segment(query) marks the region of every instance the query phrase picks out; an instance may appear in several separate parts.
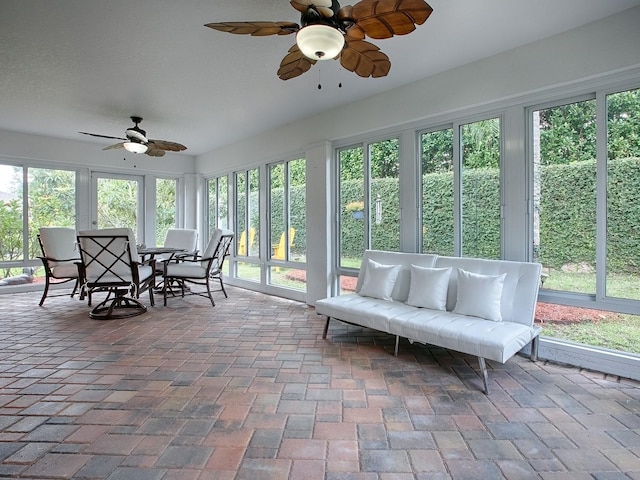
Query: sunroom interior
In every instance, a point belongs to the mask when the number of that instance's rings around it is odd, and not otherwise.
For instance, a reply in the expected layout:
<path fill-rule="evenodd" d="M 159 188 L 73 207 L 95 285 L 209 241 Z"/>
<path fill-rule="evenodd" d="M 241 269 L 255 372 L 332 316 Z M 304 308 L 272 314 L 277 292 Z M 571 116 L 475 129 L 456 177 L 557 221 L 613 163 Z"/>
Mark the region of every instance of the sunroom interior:
<path fill-rule="evenodd" d="M 59 136 L 13 124 L 9 108 L 0 110 L 0 192 L 7 218 L 13 201 L 18 213 L 17 247 L 1 252 L 2 278 L 18 276 L 32 268 L 42 270 L 32 234 L 40 225 L 72 226 L 79 230 L 100 226 L 132 226 L 140 244 L 160 244 L 168 227 L 197 228 L 202 249 L 215 228 L 228 228 L 237 234 L 225 270 L 225 283 L 314 305 L 318 299 L 350 291 L 363 250 L 369 248 L 542 262 L 544 270 L 538 304 L 593 310 L 596 320 L 568 322 L 574 333 L 586 322 L 594 328 L 578 338 L 559 329 L 543 333 L 539 357 L 640 380 L 640 352 L 625 344 L 596 342 L 597 332 L 613 321 L 633 344 L 640 336 L 640 234 L 634 213 L 640 197 L 640 95 L 640 2 L 629 0 L 627 9 L 568 30 L 436 73 L 354 101 L 343 101 L 273 127 L 265 118 L 261 127 L 245 133 L 235 132 L 209 149 L 201 148 L 157 158 L 120 151 L 101 151 L 106 144 L 79 135 Z M 38 177 L 58 178 L 70 197 L 71 214 L 46 218 L 47 208 L 37 212 Z M 338 94 L 329 67 L 306 83 L 304 95 L 343 95 L 351 86 L 345 78 Z M 568 124 L 554 121 L 572 114 L 581 116 L 580 131 L 564 131 L 565 144 L 548 144 L 554 130 Z M 0 294 L 32 292 L 35 309 L 43 287 L 36 282 L 4 282 Z M 111 225 L 117 215 L 135 219 L 132 225 Z M 115 201 L 107 195 L 126 194 L 132 203 Z M 277 63 L 259 65 L 272 76 Z M 73 133 L 94 127 L 79 124 Z M 189 120 L 179 111 L 174 121 Z M 319 77 L 324 91 L 317 94 Z M 292 105 L 305 99 L 291 97 Z"/>

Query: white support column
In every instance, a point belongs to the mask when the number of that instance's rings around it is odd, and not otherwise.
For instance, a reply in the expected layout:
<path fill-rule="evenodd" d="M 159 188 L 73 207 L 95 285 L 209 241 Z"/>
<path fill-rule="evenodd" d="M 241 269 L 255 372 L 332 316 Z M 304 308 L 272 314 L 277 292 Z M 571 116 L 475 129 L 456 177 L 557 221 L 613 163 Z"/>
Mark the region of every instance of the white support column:
<path fill-rule="evenodd" d="M 204 218 L 200 218 L 206 210 L 204 204 L 206 197 L 204 190 L 205 186 L 204 179 L 201 174 L 185 174 L 183 190 L 184 197 L 184 209 L 182 213 L 184 222 L 184 228 L 199 229 L 205 225 Z"/>
<path fill-rule="evenodd" d="M 331 164 L 332 150 L 331 143 L 327 141 L 311 145 L 306 150 L 306 185 L 307 271 L 306 281 L 307 295 L 307 304 L 314 305 L 317 300 L 328 297 L 331 293 L 332 273 L 332 253 L 337 242 L 332 238 L 335 233 L 332 228 L 335 223 L 335 214 L 332 208 L 332 187 Z"/>
<path fill-rule="evenodd" d="M 526 124 L 523 106 L 516 106 L 506 109 L 502 119 L 503 147 L 502 170 L 501 174 L 502 182 L 502 196 L 503 232 L 502 241 L 504 260 L 525 261 L 529 259 L 530 241 L 530 227 L 528 197 L 527 158 L 525 136 Z"/>

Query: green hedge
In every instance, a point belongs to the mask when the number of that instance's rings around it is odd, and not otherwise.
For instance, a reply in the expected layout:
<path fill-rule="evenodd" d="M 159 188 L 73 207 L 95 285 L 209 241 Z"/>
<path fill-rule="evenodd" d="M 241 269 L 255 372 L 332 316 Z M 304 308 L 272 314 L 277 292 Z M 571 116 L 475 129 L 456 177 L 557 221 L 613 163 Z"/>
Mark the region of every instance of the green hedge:
<path fill-rule="evenodd" d="M 541 180 L 540 229 L 540 261 L 546 266 L 556 269 L 568 264 L 584 264 L 595 267 L 596 209 L 596 161 L 583 161 L 564 165 L 541 166 L 540 171 Z M 608 267 L 610 272 L 635 273 L 640 267 L 640 158 L 632 158 L 608 161 Z M 486 258 L 500 258 L 500 202 L 499 173 L 497 169 L 478 168 L 466 170 L 463 176 L 463 235 L 464 255 Z M 449 255 L 453 255 L 453 173 L 432 173 L 423 176 L 423 251 Z M 400 250 L 399 229 L 400 221 L 398 180 L 392 178 L 372 179 L 372 195 L 370 213 L 372 248 L 391 250 Z M 342 228 L 341 248 L 343 257 L 361 257 L 365 244 L 364 220 L 355 217 L 346 207 L 353 202 L 363 201 L 363 181 L 342 181 L 340 216 Z M 293 252 L 300 251 L 306 242 L 304 187 L 292 187 L 290 200 L 292 225 L 296 230 Z M 375 220 L 375 206 L 378 195 L 382 202 L 382 220 L 379 225 Z M 276 231 L 284 230 L 276 225 Z M 273 208 L 282 208 L 277 203 Z"/>

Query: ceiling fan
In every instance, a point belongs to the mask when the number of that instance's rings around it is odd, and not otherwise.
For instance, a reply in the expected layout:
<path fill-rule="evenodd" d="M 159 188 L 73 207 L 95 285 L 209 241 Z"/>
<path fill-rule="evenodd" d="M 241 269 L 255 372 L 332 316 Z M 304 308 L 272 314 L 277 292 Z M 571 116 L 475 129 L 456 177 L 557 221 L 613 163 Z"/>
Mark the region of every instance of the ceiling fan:
<path fill-rule="evenodd" d="M 287 80 L 298 76 L 307 71 L 319 60 L 339 59 L 342 67 L 362 77 L 383 77 L 387 75 L 391 66 L 388 56 L 380 51 L 378 47 L 364 40 L 366 36 L 375 39 L 384 39 L 409 33 L 427 20 L 433 10 L 424 0 L 363 0 L 353 5 L 341 6 L 337 0 L 290 0 L 291 5 L 302 14 L 300 24 L 283 21 L 276 22 L 264 21 L 210 23 L 204 26 L 224 32 L 256 36 L 285 35 L 296 33 L 296 41 L 280 64 L 277 74 L 280 79 Z"/>
<path fill-rule="evenodd" d="M 181 144 L 164 140 L 147 139 L 146 135 L 146 131 L 137 126 L 144 120 L 137 116 L 130 116 L 131 120 L 136 126 L 128 128 L 125 132 L 126 138 L 103 135 L 85 132 L 79 132 L 79 133 L 96 137 L 121 140 L 123 141 L 104 148 L 104 150 L 123 148 L 132 153 L 145 153 L 150 156 L 157 157 L 165 156 L 165 151 L 185 151 L 187 147 Z"/>

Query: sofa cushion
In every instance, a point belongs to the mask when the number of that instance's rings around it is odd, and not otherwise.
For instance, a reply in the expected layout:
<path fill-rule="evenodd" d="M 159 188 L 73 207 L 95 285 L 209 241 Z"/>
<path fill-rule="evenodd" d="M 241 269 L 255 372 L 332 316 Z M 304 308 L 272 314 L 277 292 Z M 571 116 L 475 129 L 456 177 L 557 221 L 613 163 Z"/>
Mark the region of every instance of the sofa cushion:
<path fill-rule="evenodd" d="M 485 275 L 457 269 L 457 298 L 455 307 L 453 313 L 478 317 L 498 322 L 502 321 L 501 308 L 501 302 L 503 289 L 506 273 L 499 275 Z"/>
<path fill-rule="evenodd" d="M 383 265 L 368 258 L 365 268 L 365 273 L 363 282 L 358 294 L 364 296 L 382 299 L 392 301 L 391 295 L 401 267 L 400 265 Z"/>
<path fill-rule="evenodd" d="M 374 329 L 380 331 L 389 333 L 389 326 L 390 320 L 396 316 L 417 310 L 416 308 L 400 302 L 382 300 L 369 297 L 364 297 L 357 294 L 348 294 L 323 299 L 317 301 L 315 307 L 318 314 Z"/>
<path fill-rule="evenodd" d="M 449 281 L 449 277 L 453 268 L 430 268 L 411 265 L 411 277 L 409 293 L 406 303 L 413 306 L 438 310 L 446 310 L 447 296 Z"/>
<path fill-rule="evenodd" d="M 403 312 L 395 315 L 389 326 L 389 333 L 420 342 L 430 344 L 499 362 L 504 363 L 532 340 L 540 331 L 539 327 L 531 327 L 515 322 L 497 322 L 470 316 L 454 314 L 456 313 L 413 308 L 413 311 Z"/>

